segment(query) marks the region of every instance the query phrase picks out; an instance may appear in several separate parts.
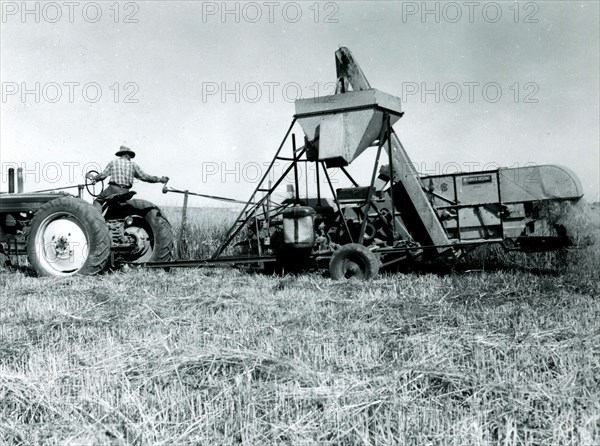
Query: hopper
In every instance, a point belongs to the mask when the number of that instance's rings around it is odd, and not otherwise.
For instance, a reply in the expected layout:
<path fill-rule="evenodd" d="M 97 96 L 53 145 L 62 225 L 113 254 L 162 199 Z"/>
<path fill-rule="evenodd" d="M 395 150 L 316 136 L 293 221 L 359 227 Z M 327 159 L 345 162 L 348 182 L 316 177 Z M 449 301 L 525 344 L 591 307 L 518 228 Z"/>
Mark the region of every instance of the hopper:
<path fill-rule="evenodd" d="M 311 146 L 317 150 L 316 160 L 324 161 L 328 167 L 338 167 L 347 166 L 367 148 L 379 139 L 386 111 L 390 117 L 391 126 L 402 116 L 400 99 L 396 97 L 375 89 L 369 89 L 295 101 L 296 116 Z"/>

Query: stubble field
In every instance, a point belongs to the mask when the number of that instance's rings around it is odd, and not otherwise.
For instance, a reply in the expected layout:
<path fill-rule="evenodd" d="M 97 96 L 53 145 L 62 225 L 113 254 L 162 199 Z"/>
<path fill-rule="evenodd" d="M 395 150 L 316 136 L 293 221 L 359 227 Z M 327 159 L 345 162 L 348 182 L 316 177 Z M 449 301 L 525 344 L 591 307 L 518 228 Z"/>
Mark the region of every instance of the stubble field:
<path fill-rule="evenodd" d="M 371 282 L 337 283 L 320 274 L 274 277 L 225 268 L 189 270 L 128 270 L 92 277 L 74 277 L 63 280 L 33 278 L 22 271 L 0 270 L 0 445 L 227 445 L 232 444 L 345 445 L 597 445 L 600 441 L 600 253 L 595 221 L 593 246 L 564 254 L 508 255 L 487 249 L 458 264 L 452 272 L 441 275 L 418 271 L 383 275 Z M 206 255 L 220 238 L 233 214 L 227 211 L 200 211 L 191 216 L 186 257 Z M 177 227 L 178 212 L 167 209 L 170 218 Z"/>

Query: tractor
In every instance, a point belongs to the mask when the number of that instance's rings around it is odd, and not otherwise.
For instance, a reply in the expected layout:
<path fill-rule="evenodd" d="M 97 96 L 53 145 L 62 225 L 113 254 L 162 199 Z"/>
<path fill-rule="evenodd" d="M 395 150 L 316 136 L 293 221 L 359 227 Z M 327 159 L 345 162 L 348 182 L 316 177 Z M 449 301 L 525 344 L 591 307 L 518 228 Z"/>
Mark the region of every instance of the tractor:
<path fill-rule="evenodd" d="M 87 181 L 84 185 L 72 186 L 79 188 L 77 197 L 66 192 L 63 187 L 57 190 L 23 193 L 22 171 L 18 168 L 18 190 L 15 194 L 14 169 L 9 169 L 9 192 L 0 194 L 0 255 L 6 260 L 15 259 L 19 264 L 19 256 L 26 255 L 30 265 L 39 276 L 63 277 L 77 274 L 94 275 L 120 263 L 141 264 L 151 261 L 170 261 L 174 256 L 174 241 L 171 225 L 157 206 L 147 200 L 133 199 L 135 191 L 111 196 L 103 206 L 101 212 L 81 197 L 84 187 L 94 198 L 103 190 L 104 183 L 93 184 Z"/>

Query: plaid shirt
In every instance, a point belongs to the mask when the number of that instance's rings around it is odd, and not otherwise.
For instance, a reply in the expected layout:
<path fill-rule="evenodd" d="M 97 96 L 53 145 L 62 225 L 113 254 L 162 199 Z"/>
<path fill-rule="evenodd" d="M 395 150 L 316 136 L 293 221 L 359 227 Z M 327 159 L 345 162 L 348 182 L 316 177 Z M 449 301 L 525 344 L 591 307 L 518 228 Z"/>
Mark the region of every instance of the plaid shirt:
<path fill-rule="evenodd" d="M 111 182 L 126 187 L 131 187 L 133 183 L 133 179 L 136 178 L 142 181 L 153 183 L 159 182 L 160 178 L 155 176 L 149 175 L 143 172 L 137 164 L 125 158 L 118 158 L 118 159 L 111 161 L 100 175 L 96 176 L 95 180 L 101 180 L 109 176 L 111 177 Z"/>

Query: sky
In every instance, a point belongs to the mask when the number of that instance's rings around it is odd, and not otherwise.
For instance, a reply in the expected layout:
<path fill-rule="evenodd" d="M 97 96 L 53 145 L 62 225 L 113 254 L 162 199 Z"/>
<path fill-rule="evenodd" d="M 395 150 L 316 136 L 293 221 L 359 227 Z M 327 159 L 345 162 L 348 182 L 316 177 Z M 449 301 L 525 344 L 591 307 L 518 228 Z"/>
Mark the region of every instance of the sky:
<path fill-rule="evenodd" d="M 342 45 L 349 48 L 373 87 L 401 98 L 405 115 L 394 127 L 419 172 L 433 174 L 543 164 L 562 164 L 578 174 L 588 201 L 600 201 L 599 2 L 391 2 L 111 2 L 3 2 L 0 41 L 0 73 L 2 84 L 0 124 L 1 191 L 7 191 L 7 168 L 24 167 L 27 191 L 80 184 L 87 169 L 104 167 L 123 143 L 137 152 L 136 161 L 147 174 L 170 176 L 170 187 L 246 200 L 280 143 L 294 115 L 294 99 L 331 94 L 336 76 L 334 52 Z M 161 193 L 161 185 L 140 183 L 134 187 L 138 195 L 162 205 L 181 205 L 182 196 Z M 349 167 L 363 183 L 371 176 L 372 150 Z M 221 206 L 220 202 L 193 198 L 193 206 Z M 293 130 L 299 142 L 304 138 L 298 125 Z"/>

